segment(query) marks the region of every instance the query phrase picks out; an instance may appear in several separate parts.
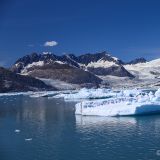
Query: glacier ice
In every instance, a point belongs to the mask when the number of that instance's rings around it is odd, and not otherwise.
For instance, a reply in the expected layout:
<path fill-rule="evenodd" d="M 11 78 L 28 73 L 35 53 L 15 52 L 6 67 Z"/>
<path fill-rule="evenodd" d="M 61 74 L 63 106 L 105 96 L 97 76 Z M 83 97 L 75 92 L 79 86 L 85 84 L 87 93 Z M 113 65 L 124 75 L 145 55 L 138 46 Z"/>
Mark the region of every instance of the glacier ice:
<path fill-rule="evenodd" d="M 0 97 L 7 96 L 15 96 L 26 95 L 30 95 L 34 93 L 35 92 L 30 91 L 28 92 L 14 92 L 4 93 L 0 93 Z"/>
<path fill-rule="evenodd" d="M 59 93 L 57 92 L 59 91 L 43 91 L 41 92 L 33 92 L 29 95 L 32 99 L 33 98 L 46 97 L 53 96 Z"/>
<path fill-rule="evenodd" d="M 48 97 L 48 99 L 53 98 L 62 98 L 66 101 L 70 100 L 71 101 L 75 100 L 77 103 L 75 106 L 75 114 L 86 115 L 107 116 L 123 116 L 128 115 L 143 114 L 155 112 L 160 112 L 160 88 L 156 91 L 144 90 L 140 89 L 116 90 L 107 89 L 103 88 L 95 89 L 90 89 L 82 88 L 84 89 L 76 90 L 54 91 L 32 92 L 7 93 L 4 93 L 0 94 L 0 96 L 8 96 L 25 95 L 29 96 L 33 98 L 46 97 Z"/>
<path fill-rule="evenodd" d="M 61 91 L 61 93 L 54 96 L 51 98 L 64 98 L 64 100 L 69 101 L 67 100 L 74 101 L 72 100 L 78 101 L 84 99 L 84 100 L 87 99 L 106 99 L 116 97 L 114 98 L 119 97 L 132 97 L 136 96 L 140 94 L 144 94 L 146 93 L 142 90 L 135 89 L 116 91 L 118 90 L 104 89 L 106 88 L 91 89 L 84 88 L 76 91 L 70 90 L 72 91 L 68 91 L 68 93 L 62 93 Z"/>
<path fill-rule="evenodd" d="M 121 116 L 134 115 L 145 114 L 156 113 L 160 113 L 160 89 L 158 89 L 155 93 L 151 92 L 149 92 L 149 93 L 137 90 L 129 90 L 118 92 L 120 93 L 115 96 L 117 97 L 108 98 L 108 99 L 89 101 L 84 101 L 76 104 L 75 107 L 75 114 L 95 116 Z"/>
<path fill-rule="evenodd" d="M 32 141 L 32 138 L 26 138 L 25 141 Z"/>
<path fill-rule="evenodd" d="M 100 89 L 102 88 L 96 89 L 90 89 L 83 88 L 83 89 L 78 90 L 80 91 L 73 91 L 68 94 L 64 93 L 54 96 L 53 98 L 64 98 L 64 100 L 72 100 L 70 101 L 74 100 L 89 99 L 102 99 L 111 97 L 116 96 L 117 93 L 113 92 L 109 89 Z"/>
<path fill-rule="evenodd" d="M 15 133 L 19 133 L 21 131 L 19 129 L 15 129 Z"/>

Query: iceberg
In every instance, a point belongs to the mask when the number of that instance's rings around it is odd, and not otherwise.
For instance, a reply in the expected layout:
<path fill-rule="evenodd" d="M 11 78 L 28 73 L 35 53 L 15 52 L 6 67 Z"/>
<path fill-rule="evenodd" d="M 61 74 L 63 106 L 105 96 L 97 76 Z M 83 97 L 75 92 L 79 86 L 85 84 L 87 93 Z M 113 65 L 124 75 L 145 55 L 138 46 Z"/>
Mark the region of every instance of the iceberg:
<path fill-rule="evenodd" d="M 72 91 L 65 90 L 63 91 L 46 91 L 36 92 L 32 92 L 29 96 L 32 98 L 47 97 L 50 99 L 51 98 L 53 98 L 57 96 L 57 97 L 61 97 L 61 95 L 64 95 L 69 93 Z"/>
<path fill-rule="evenodd" d="M 21 130 L 17 129 L 16 128 L 15 133 L 19 133 L 20 131 Z"/>
<path fill-rule="evenodd" d="M 4 93 L 0 93 L 0 97 L 7 96 L 15 96 L 28 95 L 33 94 L 33 92 L 31 91 L 27 91 L 29 92 L 14 92 Z"/>
<path fill-rule="evenodd" d="M 140 94 L 145 94 L 145 92 L 141 90 L 136 89 L 126 90 L 119 91 L 115 90 L 108 89 L 104 88 L 92 89 L 83 88 L 83 89 L 73 91 L 73 90 L 68 91 L 68 93 L 60 93 L 50 98 L 64 98 L 65 101 L 78 101 L 88 99 L 90 100 L 95 99 L 106 99 L 116 97 L 114 98 L 119 97 L 132 97 L 136 96 Z"/>
<path fill-rule="evenodd" d="M 138 92 L 135 91 L 134 93 L 130 94 L 131 92 L 128 91 L 124 92 L 120 92 L 119 97 L 118 96 L 116 97 L 103 100 L 88 101 L 84 101 L 76 104 L 75 107 L 75 114 L 79 114 L 83 116 L 123 116 L 136 115 L 143 114 L 160 113 L 160 89 L 158 89 L 155 93 L 151 92 L 148 93 Z"/>
<path fill-rule="evenodd" d="M 33 92 L 32 94 L 28 95 L 32 98 L 46 97 L 52 96 L 58 94 L 58 91 L 43 91 L 41 92 Z"/>
<path fill-rule="evenodd" d="M 25 141 L 32 141 L 32 138 L 26 138 Z"/>
<path fill-rule="evenodd" d="M 74 91 L 73 93 L 73 91 L 68 94 L 60 94 L 53 97 L 54 98 L 64 98 L 64 100 L 72 100 L 70 101 L 74 100 L 89 99 L 103 99 L 113 97 L 117 95 L 117 93 L 115 92 L 113 92 L 109 89 L 102 88 L 96 89 L 88 89 L 85 88 L 81 89 L 78 91 Z"/>

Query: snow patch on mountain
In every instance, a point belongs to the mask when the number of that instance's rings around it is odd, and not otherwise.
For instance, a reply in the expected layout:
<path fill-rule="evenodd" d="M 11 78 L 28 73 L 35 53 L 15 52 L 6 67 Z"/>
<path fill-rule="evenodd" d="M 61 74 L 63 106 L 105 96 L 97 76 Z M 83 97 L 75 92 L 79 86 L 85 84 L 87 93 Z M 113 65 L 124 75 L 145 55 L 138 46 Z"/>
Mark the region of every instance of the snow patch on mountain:
<path fill-rule="evenodd" d="M 118 66 L 115 62 L 111 61 L 108 61 L 106 60 L 101 59 L 96 62 L 92 62 L 87 65 L 86 66 L 86 67 L 90 67 L 99 68 L 99 67 L 106 68 L 110 67 L 114 65 L 114 66 Z"/>
<path fill-rule="evenodd" d="M 47 55 L 50 54 L 51 56 L 52 52 L 43 52 L 43 55 Z"/>
<path fill-rule="evenodd" d="M 132 74 L 137 77 L 141 79 L 152 79 L 156 78 L 160 76 L 160 59 L 155 59 L 157 60 L 153 60 L 145 63 L 141 63 L 126 65 L 124 65 L 124 68 L 130 72 Z"/>
<path fill-rule="evenodd" d="M 55 63 L 63 64 L 67 64 L 61 61 L 57 61 L 59 60 L 55 61 Z"/>
<path fill-rule="evenodd" d="M 37 61 L 39 62 L 34 62 L 30 64 L 29 64 L 26 66 L 21 70 L 21 74 L 24 74 L 22 75 L 27 74 L 29 68 L 31 68 L 37 66 L 43 66 L 44 65 L 44 61 Z"/>

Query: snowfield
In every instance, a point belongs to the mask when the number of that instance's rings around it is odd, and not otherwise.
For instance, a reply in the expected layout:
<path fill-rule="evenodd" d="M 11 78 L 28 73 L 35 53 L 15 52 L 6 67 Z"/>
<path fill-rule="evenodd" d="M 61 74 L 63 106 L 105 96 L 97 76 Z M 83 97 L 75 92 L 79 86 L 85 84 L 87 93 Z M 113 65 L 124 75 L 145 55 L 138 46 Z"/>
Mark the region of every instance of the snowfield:
<path fill-rule="evenodd" d="M 141 79 L 151 79 L 158 78 L 160 75 L 160 59 L 155 59 L 157 60 L 153 60 L 145 63 L 140 63 L 128 65 L 124 65 L 125 69 L 129 71 L 132 74 L 137 77 Z"/>
<path fill-rule="evenodd" d="M 98 60 L 97 62 L 93 62 L 89 63 L 86 67 L 90 67 L 97 68 L 99 67 L 106 68 L 113 66 L 118 66 L 115 62 L 103 60 L 104 59 L 100 60 L 102 59 Z"/>

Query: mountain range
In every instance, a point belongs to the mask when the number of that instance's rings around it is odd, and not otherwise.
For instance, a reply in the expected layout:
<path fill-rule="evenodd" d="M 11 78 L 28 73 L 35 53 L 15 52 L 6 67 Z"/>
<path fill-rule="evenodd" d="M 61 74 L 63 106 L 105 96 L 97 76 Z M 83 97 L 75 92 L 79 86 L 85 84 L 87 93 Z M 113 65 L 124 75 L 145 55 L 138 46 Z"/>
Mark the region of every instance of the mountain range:
<path fill-rule="evenodd" d="M 129 62 L 125 62 L 117 58 L 112 56 L 106 52 L 103 52 L 92 54 L 89 53 L 78 56 L 71 54 L 59 56 L 48 52 L 41 53 L 43 54 L 33 53 L 25 56 L 18 59 L 8 70 L 3 68 L 2 67 L 0 71 L 1 77 L 0 81 L 2 81 L 0 88 L 1 92 L 15 91 L 38 90 L 50 90 L 59 89 L 57 90 L 66 89 L 75 89 L 83 87 L 130 87 L 134 86 L 138 87 L 153 86 L 159 86 L 160 82 L 160 59 L 149 61 L 143 58 L 138 58 Z M 9 88 L 8 84 L 12 84 Z M 6 75 L 7 72 L 8 78 Z"/>

